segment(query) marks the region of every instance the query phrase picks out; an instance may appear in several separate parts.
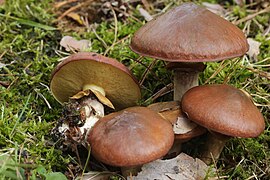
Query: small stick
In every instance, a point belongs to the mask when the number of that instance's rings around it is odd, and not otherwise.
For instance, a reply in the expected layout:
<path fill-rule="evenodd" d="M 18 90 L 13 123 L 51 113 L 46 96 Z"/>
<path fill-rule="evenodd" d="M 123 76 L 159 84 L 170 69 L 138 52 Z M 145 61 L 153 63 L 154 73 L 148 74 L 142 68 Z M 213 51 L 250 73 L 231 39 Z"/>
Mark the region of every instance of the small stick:
<path fill-rule="evenodd" d="M 240 25 L 239 24 L 249 20 L 257 16 L 258 15 L 269 12 L 270 10 L 270 6 L 260 11 L 253 14 L 251 14 L 233 23 L 236 25 Z"/>

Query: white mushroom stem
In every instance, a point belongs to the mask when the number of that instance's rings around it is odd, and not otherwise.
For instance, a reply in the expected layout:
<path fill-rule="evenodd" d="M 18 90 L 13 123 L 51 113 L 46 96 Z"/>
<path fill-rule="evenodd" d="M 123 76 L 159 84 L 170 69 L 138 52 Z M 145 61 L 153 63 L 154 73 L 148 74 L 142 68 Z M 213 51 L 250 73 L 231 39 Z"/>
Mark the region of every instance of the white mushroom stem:
<path fill-rule="evenodd" d="M 84 139 L 85 137 L 86 139 L 87 135 L 91 129 L 100 118 L 104 116 L 104 108 L 103 104 L 99 102 L 96 98 L 92 97 L 88 97 L 83 99 L 82 100 L 80 103 L 82 107 L 79 109 L 81 116 L 85 117 L 83 126 L 77 128 L 79 129 L 81 135 L 82 134 L 85 135 Z M 65 122 L 61 125 L 63 126 L 58 127 L 58 131 L 63 134 L 70 128 L 69 124 L 68 123 L 70 122 Z M 67 138 L 66 135 L 65 138 Z"/>
<path fill-rule="evenodd" d="M 206 143 L 205 143 L 201 153 L 201 157 L 200 159 L 206 163 L 208 165 L 212 163 L 213 161 L 217 161 L 220 156 L 221 153 L 226 143 L 231 137 L 218 133 L 209 132 L 208 135 Z"/>
<path fill-rule="evenodd" d="M 178 100 L 181 101 L 183 94 L 188 90 L 193 87 L 198 86 L 198 84 L 199 72 L 185 72 L 181 70 L 177 69 L 175 69 L 174 72 L 174 100 Z"/>
<path fill-rule="evenodd" d="M 199 62 L 195 63 L 177 62 L 172 62 L 167 65 L 168 70 L 169 69 L 175 70 L 174 71 L 174 100 L 177 101 L 181 101 L 183 94 L 188 90 L 193 87 L 198 86 L 198 80 L 200 71 L 201 73 L 205 68 L 206 67 L 203 63 Z"/>
<path fill-rule="evenodd" d="M 84 110 L 86 119 L 85 118 L 85 122 L 83 126 L 79 128 L 82 133 L 83 134 L 86 130 L 86 134 L 88 134 L 88 133 L 98 120 L 102 117 L 104 117 L 104 108 L 103 104 L 98 101 L 99 100 L 93 99 L 87 99 L 82 102 L 83 103 L 83 107 L 82 110 Z"/>
<path fill-rule="evenodd" d="M 138 165 L 140 166 L 133 166 L 125 167 L 121 167 L 121 172 L 122 176 L 126 177 L 124 178 L 135 176 L 138 174 L 139 171 L 140 173 L 142 165 Z"/>
<path fill-rule="evenodd" d="M 182 151 L 182 145 L 183 141 L 176 139 L 175 138 L 173 145 L 166 155 L 166 156 L 163 157 L 163 159 L 170 159 L 175 157 L 181 153 Z"/>

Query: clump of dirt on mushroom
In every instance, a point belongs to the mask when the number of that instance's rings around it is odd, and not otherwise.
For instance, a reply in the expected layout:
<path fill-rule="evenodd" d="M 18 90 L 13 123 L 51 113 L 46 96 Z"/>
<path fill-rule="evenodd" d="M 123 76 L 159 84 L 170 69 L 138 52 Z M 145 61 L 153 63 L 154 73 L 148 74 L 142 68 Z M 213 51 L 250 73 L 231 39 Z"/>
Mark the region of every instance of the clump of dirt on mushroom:
<path fill-rule="evenodd" d="M 89 144 L 85 140 L 87 134 L 99 119 L 104 116 L 104 107 L 102 103 L 97 99 L 93 93 L 89 93 L 91 94 L 78 100 L 76 99 L 70 99 L 68 102 L 64 103 L 62 115 L 58 121 L 57 125 L 52 131 L 52 135 L 58 142 L 62 142 L 59 145 L 66 146 L 61 149 L 70 148 L 76 150 L 76 145 L 82 145 L 87 148 Z"/>

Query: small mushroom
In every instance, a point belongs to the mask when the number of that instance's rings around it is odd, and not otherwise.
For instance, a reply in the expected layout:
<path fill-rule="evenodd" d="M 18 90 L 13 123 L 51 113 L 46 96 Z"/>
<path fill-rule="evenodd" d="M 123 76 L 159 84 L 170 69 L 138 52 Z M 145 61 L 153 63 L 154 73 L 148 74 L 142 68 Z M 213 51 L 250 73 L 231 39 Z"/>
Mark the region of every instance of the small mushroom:
<path fill-rule="evenodd" d="M 100 161 L 106 164 L 119 167 L 122 167 L 122 174 L 126 176 L 130 174 L 132 170 L 136 169 L 144 164 L 163 157 L 169 150 L 173 144 L 174 136 L 171 124 L 163 119 L 159 114 L 145 107 L 131 107 L 120 111 L 106 115 L 97 122 L 88 136 L 88 141 L 91 145 L 91 150 L 94 157 Z M 132 175 L 137 173 L 133 171 Z"/>
<path fill-rule="evenodd" d="M 180 108 L 180 103 L 177 101 L 171 101 L 169 102 L 160 102 L 149 105 L 148 108 L 149 108 L 160 114 L 164 119 L 168 121 L 173 125 L 174 134 L 174 143 L 172 147 L 165 157 L 166 158 L 172 158 L 177 156 L 181 151 L 181 147 L 182 143 L 189 141 L 191 139 L 201 135 L 207 132 L 207 131 L 204 127 L 200 126 L 193 122 L 189 120 Z"/>
<path fill-rule="evenodd" d="M 209 133 L 209 138 L 205 145 L 205 150 L 202 154 L 202 160 L 207 164 L 211 164 L 212 157 L 216 160 L 218 159 L 225 144 L 229 137 L 235 137 L 250 138 L 259 136 L 264 131 L 265 125 L 263 116 L 254 104 L 249 96 L 241 90 L 239 90 L 229 85 L 221 84 L 223 85 L 208 85 L 193 87 L 184 94 L 181 105 L 183 110 L 191 120 L 215 133 Z"/>
<path fill-rule="evenodd" d="M 50 86 L 51 91 L 56 100 L 62 104 L 68 102 L 71 98 L 74 102 L 68 106 L 69 108 L 66 114 L 67 118 L 70 121 L 64 120 L 63 124 L 58 129 L 61 134 L 72 129 L 69 128 L 71 125 L 74 132 L 70 132 L 70 133 L 74 139 L 78 139 L 77 134 L 81 135 L 85 135 L 85 131 L 89 131 L 93 125 L 97 122 L 99 118 L 105 116 L 103 104 L 108 106 L 117 110 L 136 105 L 136 103 L 140 98 L 141 95 L 139 86 L 137 81 L 128 69 L 128 68 L 116 60 L 95 53 L 85 52 L 80 52 L 68 57 L 58 64 L 54 70 L 51 77 Z M 80 125 L 72 120 L 76 115 L 83 125 Z"/>
<path fill-rule="evenodd" d="M 178 6 L 148 22 L 137 31 L 132 38 L 130 48 L 135 52 L 141 55 L 164 60 L 170 62 L 167 67 L 174 70 L 174 100 L 180 101 L 183 94 L 190 88 L 198 85 L 198 73 L 204 70 L 205 66 L 202 62 L 218 61 L 235 57 L 242 56 L 248 49 L 248 44 L 245 36 L 239 28 L 221 17 L 204 8 L 193 3 L 183 3 L 182 5 Z"/>

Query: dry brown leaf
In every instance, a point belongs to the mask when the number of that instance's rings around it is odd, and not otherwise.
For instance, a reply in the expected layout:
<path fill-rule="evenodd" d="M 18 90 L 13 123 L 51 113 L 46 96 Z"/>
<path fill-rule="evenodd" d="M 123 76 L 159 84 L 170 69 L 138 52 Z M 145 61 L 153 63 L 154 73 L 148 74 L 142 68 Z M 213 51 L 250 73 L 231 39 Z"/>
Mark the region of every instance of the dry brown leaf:
<path fill-rule="evenodd" d="M 79 51 L 84 51 L 88 48 L 90 47 L 91 43 L 89 40 L 77 40 L 74 38 L 70 36 L 65 36 L 61 39 L 60 44 L 60 45 L 66 49 L 66 51 L 72 51 L 76 50 Z"/>
<path fill-rule="evenodd" d="M 248 38 L 247 40 L 249 45 L 249 49 L 247 53 L 250 58 L 254 61 L 257 61 L 257 57 L 260 53 L 260 47 L 261 43 L 251 38 Z"/>
<path fill-rule="evenodd" d="M 75 21 L 81 25 L 83 25 L 83 22 L 79 14 L 75 13 L 76 12 L 72 12 L 66 15 L 71 18 Z"/>
<path fill-rule="evenodd" d="M 96 172 L 90 171 L 92 172 L 84 173 L 80 179 L 83 180 L 109 180 L 112 175 L 115 175 L 115 173 L 111 172 Z"/>
<path fill-rule="evenodd" d="M 205 2 L 201 3 L 210 11 L 220 16 L 225 17 L 226 11 L 222 6 L 218 4 L 214 4 Z"/>
<path fill-rule="evenodd" d="M 146 21 L 149 21 L 153 19 L 153 18 L 145 9 L 141 8 L 139 8 L 139 11 L 142 16 L 143 16 Z"/>
<path fill-rule="evenodd" d="M 137 176 L 129 177 L 127 178 L 130 180 L 148 180 L 152 179 L 163 180 L 202 180 L 204 179 L 209 168 L 204 162 L 199 159 L 194 159 L 186 154 L 182 153 L 176 157 L 172 159 L 166 160 L 157 160 L 153 162 L 143 165 L 142 170 Z"/>

